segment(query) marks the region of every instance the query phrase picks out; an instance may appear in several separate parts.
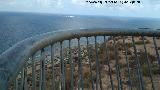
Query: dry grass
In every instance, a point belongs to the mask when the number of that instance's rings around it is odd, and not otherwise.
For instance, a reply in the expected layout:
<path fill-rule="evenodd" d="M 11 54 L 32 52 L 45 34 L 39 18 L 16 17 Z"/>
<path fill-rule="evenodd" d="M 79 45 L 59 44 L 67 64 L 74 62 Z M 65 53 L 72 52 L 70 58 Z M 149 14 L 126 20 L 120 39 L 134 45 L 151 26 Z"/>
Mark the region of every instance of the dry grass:
<path fill-rule="evenodd" d="M 100 65 L 100 67 L 99 68 L 102 80 L 102 85 L 104 90 L 111 90 L 111 88 L 109 76 L 109 68 L 107 64 L 109 62 L 110 64 L 112 77 L 114 82 L 114 86 L 116 90 L 118 88 L 118 84 L 116 76 L 116 57 L 113 44 L 113 38 L 110 37 L 110 40 L 106 41 L 106 42 L 101 44 L 99 49 L 98 54 Z M 89 50 L 91 51 L 90 56 L 89 56 L 88 55 L 88 51 L 82 58 L 82 76 L 84 83 L 83 81 L 84 86 L 84 90 L 89 89 L 87 90 L 91 90 L 92 88 L 91 72 L 92 72 L 92 78 L 95 83 L 96 81 L 96 53 L 95 48 L 94 46 L 90 46 Z M 120 69 L 123 85 L 124 90 L 127 90 L 127 87 L 130 85 L 127 83 L 128 77 L 127 72 L 127 66 L 125 58 L 125 52 L 124 45 L 122 42 L 122 37 L 117 37 L 115 38 L 117 49 L 118 47 L 118 57 Z M 126 43 L 128 50 L 127 54 L 130 67 L 131 71 L 131 74 L 132 84 L 135 89 L 138 89 L 135 87 L 139 87 L 139 83 L 138 78 L 136 74 L 136 67 L 135 69 L 136 63 L 135 61 L 136 59 L 133 53 L 132 43 L 129 41 L 131 41 L 131 37 L 127 37 L 128 41 Z M 147 79 L 149 76 L 149 74 L 147 62 L 146 60 L 144 51 L 140 51 L 142 52 L 139 52 L 138 57 L 141 67 L 145 85 L 145 87 L 149 87 L 150 89 L 150 83 L 148 83 Z M 156 59 L 155 55 L 149 53 L 147 53 L 150 63 L 151 63 L 151 67 L 153 75 L 157 75 L 159 70 L 158 65 L 157 65 L 153 63 L 157 60 Z M 50 66 L 46 67 L 46 90 L 47 90 L 51 89 L 52 75 L 52 68 L 53 67 Z M 66 90 L 69 90 L 70 88 L 71 76 L 70 70 L 70 65 L 66 63 L 65 68 Z M 56 90 L 59 90 L 60 88 L 60 64 L 57 64 L 55 68 L 55 76 Z M 78 75 L 79 77 L 78 70 L 78 63 L 74 61 L 73 66 L 74 64 L 74 70 L 73 74 L 74 80 L 74 90 L 76 90 L 78 86 Z M 136 42 L 136 46 L 144 44 L 140 37 L 135 37 Z M 31 88 L 32 74 L 28 74 L 28 86 L 30 90 Z M 37 70 L 36 73 L 37 82 L 36 86 L 38 89 L 39 85 L 39 78 L 40 70 Z M 88 57 L 92 58 L 91 59 L 91 64 L 92 68 L 90 70 L 88 63 L 87 64 Z M 147 44 L 151 44 L 151 43 L 147 36 L 145 39 L 145 43 Z M 10 83 L 11 87 L 9 88 L 13 88 L 13 83 Z M 145 90 L 150 90 L 146 88 L 145 88 Z M 107 46 L 107 50 L 105 47 L 105 46 Z"/>

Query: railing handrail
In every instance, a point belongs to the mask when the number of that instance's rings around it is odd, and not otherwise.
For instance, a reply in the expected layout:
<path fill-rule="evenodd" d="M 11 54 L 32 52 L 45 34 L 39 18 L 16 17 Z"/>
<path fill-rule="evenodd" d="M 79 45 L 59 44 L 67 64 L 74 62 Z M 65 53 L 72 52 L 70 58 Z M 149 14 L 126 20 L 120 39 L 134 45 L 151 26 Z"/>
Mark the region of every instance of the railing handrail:
<path fill-rule="evenodd" d="M 43 34 L 33 37 L 26 39 L 14 45 L 14 46 L 10 48 L 0 55 L 0 88 L 1 90 L 7 88 L 4 86 L 6 86 L 8 81 L 17 75 L 18 72 L 23 66 L 30 56 L 31 56 L 37 51 L 47 46 L 55 43 L 59 41 L 62 41 L 67 39 L 76 38 L 93 36 L 100 35 L 100 36 L 107 35 L 120 35 L 124 36 L 131 35 L 138 35 L 142 34 L 148 36 L 154 36 L 152 35 L 160 36 L 160 31 L 159 31 L 155 29 L 147 29 L 143 28 L 139 29 L 115 28 L 98 28 L 96 29 L 87 29 L 71 30 L 59 31 L 55 32 L 51 32 Z"/>

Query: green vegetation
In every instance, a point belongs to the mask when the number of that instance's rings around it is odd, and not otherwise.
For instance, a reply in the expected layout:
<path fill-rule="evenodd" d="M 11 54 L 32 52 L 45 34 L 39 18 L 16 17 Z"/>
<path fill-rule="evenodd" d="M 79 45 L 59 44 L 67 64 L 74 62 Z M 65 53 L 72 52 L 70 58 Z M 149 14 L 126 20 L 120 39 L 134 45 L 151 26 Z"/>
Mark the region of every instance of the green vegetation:
<path fill-rule="evenodd" d="M 140 41 L 135 41 L 136 46 L 137 45 L 141 45 L 144 44 L 143 41 L 144 40 L 138 40 Z M 149 40 L 145 40 L 145 44 L 150 44 L 151 42 Z"/>
<path fill-rule="evenodd" d="M 97 51 L 98 49 L 98 56 L 100 64 L 100 70 L 102 81 L 102 85 L 107 80 L 109 72 L 108 69 L 109 69 L 107 64 L 109 61 L 109 63 L 111 67 L 111 72 L 113 80 L 115 82 L 117 82 L 116 84 L 114 83 L 114 87 L 117 89 L 118 87 L 116 68 L 115 66 L 116 66 L 115 60 L 116 58 L 114 46 L 112 38 L 111 39 L 99 45 L 98 46 Z M 122 38 L 118 37 L 114 40 L 116 41 L 116 45 L 118 52 L 119 65 L 121 73 L 121 76 L 123 84 L 123 88 L 127 89 L 130 84 L 128 81 L 128 73 L 127 69 L 128 69 L 126 61 L 125 54 L 126 53 Z M 129 69 L 131 70 L 131 80 L 133 89 L 139 90 L 139 83 L 140 85 L 139 79 L 137 73 L 136 67 L 137 63 L 136 58 L 133 51 L 133 46 L 131 42 L 131 38 L 129 38 L 128 41 L 126 39 L 126 45 L 128 50 L 127 53 L 129 65 Z M 145 57 L 145 53 L 143 50 L 139 50 L 141 51 L 137 52 L 138 59 L 141 67 L 140 68 L 142 72 L 145 90 L 149 90 L 150 89 L 146 89 L 151 86 L 149 85 L 152 84 L 148 81 L 149 73 L 149 69 L 146 56 Z M 84 82 L 84 88 L 91 88 L 91 83 L 90 70 L 88 62 L 89 58 L 88 53 L 85 46 L 85 48 L 81 51 L 83 52 L 84 50 L 86 51 L 81 59 L 82 59 L 82 75 Z M 94 45 L 90 45 L 89 48 L 90 52 L 91 64 L 92 68 L 91 68 L 93 79 L 95 82 L 96 80 L 96 53 Z M 151 65 L 150 68 L 153 75 L 158 75 L 159 73 L 159 68 L 157 63 L 157 58 L 149 52 L 146 54 L 148 55 L 148 59 Z M 46 68 L 46 73 L 45 77 L 46 83 L 45 83 L 47 90 L 51 89 L 52 77 L 52 68 L 53 67 L 49 66 L 47 67 Z M 55 67 L 55 89 L 58 90 L 60 89 L 60 78 L 61 72 L 60 64 L 56 66 Z M 73 60 L 74 68 L 73 76 L 74 78 L 74 87 L 76 87 L 78 80 L 78 63 L 73 59 L 70 60 Z M 70 82 L 70 67 L 67 67 L 67 64 L 65 67 L 65 73 L 66 77 L 65 78 L 67 82 L 66 83 L 66 87 L 67 85 L 69 86 L 65 88 L 69 88 Z M 38 90 L 39 84 L 40 69 L 39 68 L 36 72 L 36 86 Z M 28 87 L 30 87 L 29 90 L 31 88 L 32 74 L 28 74 Z M 136 45 L 136 46 L 141 45 L 143 45 L 143 42 L 141 38 L 139 39 L 141 40 L 135 41 Z M 111 89 L 111 85 L 109 84 L 107 84 L 105 89 Z M 150 44 L 151 42 L 145 38 L 145 42 L 146 44 Z M 10 83 L 11 87 L 9 88 L 13 88 L 13 83 Z M 68 62 L 69 63 L 68 61 L 63 62 L 66 64 Z M 160 47 L 157 48 L 160 50 Z M 107 50 L 107 54 L 106 55 L 106 50 Z M 140 37 L 136 37 L 134 38 L 138 38 Z M 67 57 L 67 55 L 63 57 Z M 105 47 L 107 46 L 107 49 Z M 77 48 L 74 49 L 77 50 Z"/>
<path fill-rule="evenodd" d="M 147 58 L 145 57 L 145 53 L 144 52 L 140 52 L 138 55 L 138 57 L 141 67 L 143 75 L 148 77 L 149 75 L 149 68 L 147 62 Z M 151 73 L 158 74 L 158 65 L 154 64 L 155 60 L 156 62 L 156 57 L 148 53 L 147 53 L 149 61 L 151 65 L 151 67 L 150 67 L 152 71 L 153 72 Z M 136 57 L 135 56 L 131 56 L 129 59 L 133 61 L 132 64 L 136 65 Z"/>

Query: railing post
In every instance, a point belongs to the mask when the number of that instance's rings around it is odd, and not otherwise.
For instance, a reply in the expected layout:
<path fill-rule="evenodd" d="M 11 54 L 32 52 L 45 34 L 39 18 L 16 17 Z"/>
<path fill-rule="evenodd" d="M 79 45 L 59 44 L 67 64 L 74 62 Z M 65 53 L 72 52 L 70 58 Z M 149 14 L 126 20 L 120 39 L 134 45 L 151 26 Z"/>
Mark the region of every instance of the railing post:
<path fill-rule="evenodd" d="M 83 90 L 84 90 L 83 78 L 81 77 L 83 77 L 82 74 L 82 66 L 81 53 L 80 40 L 80 38 L 78 38 L 78 90 L 80 90 L 80 86 L 82 89 Z"/>
<path fill-rule="evenodd" d="M 56 90 L 55 85 L 55 68 L 54 64 L 55 66 L 54 55 L 54 45 L 51 45 L 51 58 L 52 70 L 52 90 Z"/>
<path fill-rule="evenodd" d="M 45 81 L 46 83 L 45 78 L 45 53 L 44 55 L 45 51 L 44 53 L 44 47 L 41 51 L 41 55 L 40 66 L 40 71 L 41 69 L 40 76 L 40 83 L 39 81 L 40 85 L 39 83 L 40 87 L 39 90 L 45 90 Z"/>
<path fill-rule="evenodd" d="M 118 90 L 123 90 L 123 86 L 121 76 L 120 70 L 119 61 L 118 49 L 117 44 L 115 40 L 115 36 L 113 36 L 113 39 L 114 43 L 113 44 L 115 57 L 116 63 L 116 70 L 118 83 Z"/>
<path fill-rule="evenodd" d="M 70 72 L 70 79 L 71 77 L 70 88 L 71 86 L 70 90 L 74 90 L 74 74 L 73 76 L 74 72 L 74 68 L 73 65 L 74 67 L 73 59 L 71 59 L 71 40 L 69 40 L 69 57 L 70 69 L 71 67 Z"/>
<path fill-rule="evenodd" d="M 97 36 L 95 36 L 95 46 L 96 60 L 96 90 L 99 90 L 99 88 L 102 90 L 103 88 L 101 84 L 101 78 L 100 67 L 99 60 L 98 51 L 97 40 Z"/>
<path fill-rule="evenodd" d="M 129 90 L 132 90 L 132 85 L 131 76 L 131 72 L 128 58 L 128 50 L 127 43 L 125 41 L 125 36 L 123 36 L 123 41 L 125 53 L 125 57 L 127 65 L 128 76 L 129 86 Z"/>
<path fill-rule="evenodd" d="M 94 82 L 92 74 L 92 70 L 91 59 L 91 50 L 90 49 L 92 48 L 89 48 L 89 41 L 87 36 L 87 49 L 89 61 L 90 74 L 90 78 L 92 83 L 92 90 L 94 90 Z"/>
<path fill-rule="evenodd" d="M 81 51 L 80 41 L 81 37 L 94 36 L 95 36 L 95 50 L 94 48 L 96 55 L 95 54 L 96 64 L 96 89 L 103 89 L 101 79 L 101 73 L 99 68 L 100 66 L 99 60 L 101 59 L 97 49 L 98 49 L 97 42 L 97 37 L 102 35 L 109 36 L 121 35 L 124 36 L 132 36 L 132 40 L 133 48 L 130 52 L 134 51 L 136 64 L 137 74 L 139 79 L 140 89 L 144 90 L 143 76 L 141 72 L 141 64 L 139 61 L 139 57 L 137 53 L 137 50 L 133 36 L 140 35 L 144 32 L 145 37 L 146 36 L 151 36 L 153 37 L 153 42 L 155 47 L 155 51 L 157 56 L 159 68 L 160 66 L 160 60 L 159 53 L 157 47 L 156 41 L 154 36 L 152 36 L 153 33 L 157 33 L 156 37 L 157 36 L 160 36 L 160 31 L 151 31 L 145 32 L 147 31 L 141 31 L 135 30 L 137 31 L 130 31 L 133 29 L 124 29 L 126 30 L 120 29 L 90 29 L 83 29 L 85 30 L 70 31 L 58 32 L 54 32 L 41 35 L 24 40 L 18 43 L 12 47 L 2 54 L 0 56 L 0 90 L 6 90 L 8 85 L 9 80 L 13 81 L 20 71 L 21 67 L 23 70 L 21 73 L 21 77 L 17 77 L 17 80 L 21 79 L 21 87 L 20 89 L 24 90 L 28 90 L 29 82 L 27 86 L 27 70 L 32 70 L 32 72 L 28 72 L 28 80 L 30 83 L 30 73 L 32 73 L 32 90 L 36 89 L 35 79 L 36 69 L 35 63 L 32 59 L 32 69 L 27 66 L 26 64 L 29 57 L 33 56 L 33 54 L 40 50 L 41 50 L 40 69 L 40 75 L 39 88 L 40 90 L 44 90 L 45 88 L 46 79 L 48 79 L 47 77 L 45 80 L 45 63 L 45 55 L 44 48 L 54 43 L 61 42 L 61 49 L 60 54 L 61 60 L 60 65 L 61 85 L 61 89 L 66 89 L 65 68 L 65 63 L 64 59 L 65 55 L 63 56 L 64 51 L 63 53 L 62 41 L 72 39 L 78 37 L 78 85 L 78 89 L 83 88 L 81 89 L 85 89 L 83 83 L 83 73 L 82 75 L 83 67 L 82 62 L 83 58 L 81 56 Z M 125 88 L 125 84 L 124 83 L 122 88 L 121 74 L 120 69 L 120 65 L 118 61 L 120 60 L 118 54 L 120 55 L 118 51 L 118 49 L 116 41 L 114 39 L 114 47 L 116 62 L 116 70 L 117 78 L 116 76 L 114 77 L 118 79 L 119 89 L 121 89 Z M 74 64 L 72 60 L 71 59 L 70 40 L 69 42 L 69 59 L 71 69 L 70 72 L 71 81 L 70 83 L 71 89 L 74 89 L 74 74 L 73 76 L 74 71 L 73 70 L 74 68 L 72 64 Z M 114 75 L 110 74 L 112 73 L 111 68 L 109 64 L 109 60 L 107 60 L 108 70 L 112 87 L 112 90 L 114 89 L 114 83 L 113 85 Z M 124 59 L 126 59 L 127 64 L 128 63 L 130 58 L 127 57 L 127 49 L 131 49 L 125 46 L 124 48 L 126 51 Z M 52 69 L 53 73 L 52 74 L 56 73 L 54 70 L 54 56 L 51 55 L 52 63 Z M 87 40 L 87 49 L 89 58 L 90 58 L 90 53 L 91 53 L 88 46 L 89 42 Z M 17 84 L 16 80 L 13 82 L 15 86 L 12 88 L 17 89 Z M 144 39 L 143 37 L 144 48 L 146 54 L 147 50 L 145 44 Z M 107 52 L 107 47 L 105 44 L 106 54 L 106 59 L 108 59 Z M 92 88 L 93 90 L 95 84 L 93 80 L 92 83 Z M 54 80 L 52 84 L 54 88 L 55 86 L 55 82 Z M 90 69 L 92 64 L 90 60 L 89 61 L 90 65 Z M 128 66 L 128 72 L 130 75 L 129 67 L 129 63 Z M 52 79 L 55 79 L 55 76 L 53 74 Z M 92 70 L 90 70 L 91 73 L 91 79 L 92 77 Z M 155 83 L 152 83 L 152 88 L 154 88 L 153 85 Z M 151 80 L 151 82 L 154 82 L 154 81 Z M 124 45 L 126 45 L 125 43 L 124 41 Z M 148 63 L 148 67 L 150 67 L 149 65 Z M 147 53 L 146 58 L 150 57 L 147 57 Z M 102 79 L 103 81 L 103 76 Z M 113 81 L 112 79 L 113 76 Z"/>
<path fill-rule="evenodd" d="M 137 53 L 137 51 L 135 43 L 134 36 L 132 36 L 132 40 L 134 51 L 136 64 L 137 69 L 136 67 L 137 71 L 137 73 L 139 77 L 138 77 L 140 85 L 140 90 L 144 90 L 144 86 L 142 74 L 141 70 L 140 66 L 141 67 Z"/>
<path fill-rule="evenodd" d="M 104 40 L 105 48 L 104 46 L 105 50 L 105 53 L 106 57 L 105 57 L 107 64 L 108 68 L 108 72 L 111 85 L 112 89 L 113 90 L 114 90 L 114 83 L 112 77 L 112 70 L 109 62 L 108 49 L 108 48 L 105 41 L 106 40 L 106 36 L 104 36 Z"/>
<path fill-rule="evenodd" d="M 60 45 L 60 59 L 61 63 L 60 61 L 61 65 L 60 63 L 61 69 L 61 90 L 65 90 L 66 86 L 65 81 L 66 83 L 65 79 L 65 75 L 64 62 L 63 52 L 63 48 L 62 44 L 63 42 L 61 40 Z"/>

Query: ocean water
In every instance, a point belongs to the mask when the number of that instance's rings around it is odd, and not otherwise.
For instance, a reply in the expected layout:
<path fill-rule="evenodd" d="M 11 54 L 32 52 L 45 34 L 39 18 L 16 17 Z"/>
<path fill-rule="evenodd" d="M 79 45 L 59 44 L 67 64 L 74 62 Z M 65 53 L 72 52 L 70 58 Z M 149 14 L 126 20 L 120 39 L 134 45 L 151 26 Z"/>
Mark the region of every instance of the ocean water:
<path fill-rule="evenodd" d="M 30 13 L 26 13 L 6 12 L 0 12 L 0 54 L 10 47 L 17 43 L 17 42 L 36 35 L 52 31 L 75 29 L 86 28 L 157 28 L 155 29 L 160 28 L 160 19 L 152 18 L 135 18 L 127 17 L 99 16 L 92 16 L 72 15 L 44 14 Z"/>

